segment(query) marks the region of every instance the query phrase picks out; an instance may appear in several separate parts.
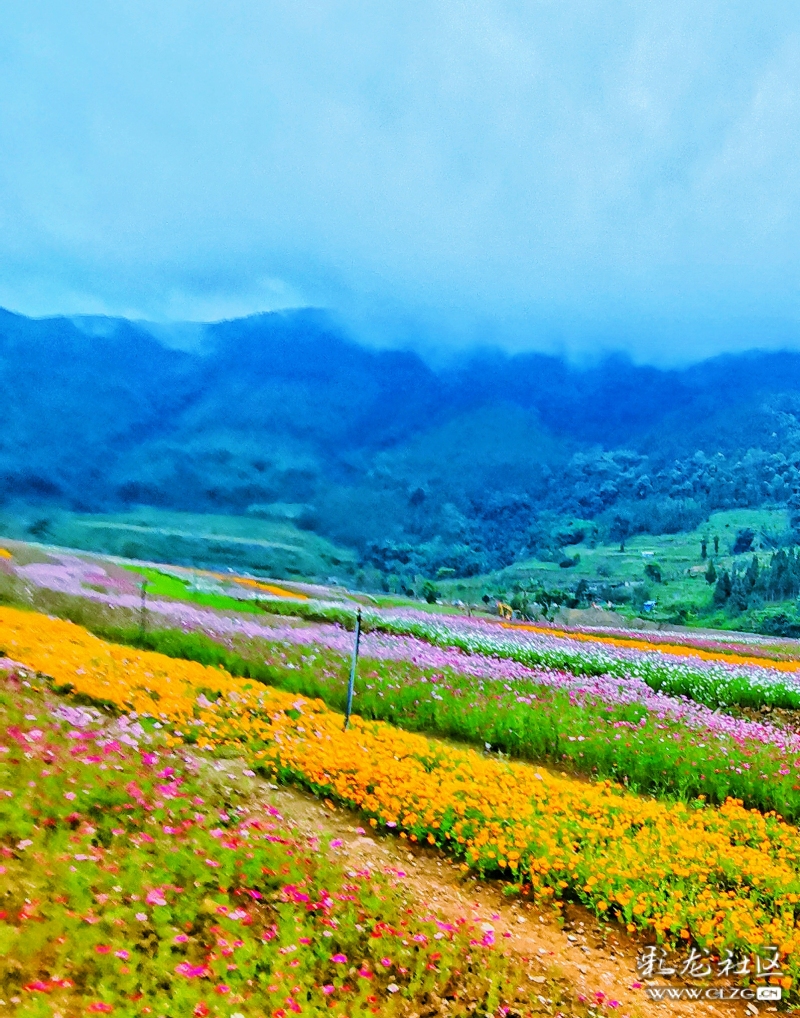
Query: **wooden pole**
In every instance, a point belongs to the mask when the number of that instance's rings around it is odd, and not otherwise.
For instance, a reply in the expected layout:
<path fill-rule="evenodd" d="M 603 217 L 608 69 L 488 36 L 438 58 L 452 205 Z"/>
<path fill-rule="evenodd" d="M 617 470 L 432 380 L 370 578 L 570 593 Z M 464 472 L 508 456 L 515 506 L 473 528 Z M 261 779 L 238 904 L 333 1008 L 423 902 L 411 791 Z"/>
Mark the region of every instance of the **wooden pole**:
<path fill-rule="evenodd" d="M 358 658 L 362 617 L 360 607 L 356 613 L 355 634 L 355 638 L 352 657 L 348 688 L 347 701 L 344 725 L 344 730 L 348 729 L 351 714 L 354 691 L 354 687 Z"/>

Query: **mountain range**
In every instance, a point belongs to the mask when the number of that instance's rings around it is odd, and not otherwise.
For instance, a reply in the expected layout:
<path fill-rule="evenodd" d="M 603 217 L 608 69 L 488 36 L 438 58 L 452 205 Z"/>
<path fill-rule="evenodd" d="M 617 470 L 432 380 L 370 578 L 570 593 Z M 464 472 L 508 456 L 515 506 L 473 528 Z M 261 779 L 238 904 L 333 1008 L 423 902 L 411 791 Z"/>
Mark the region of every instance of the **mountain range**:
<path fill-rule="evenodd" d="M 487 348 L 434 367 L 412 351 L 370 349 L 347 338 L 322 311 L 308 310 L 264 314 L 180 330 L 120 319 L 95 317 L 34 319 L 0 310 L 0 502 L 39 502 L 91 513 L 141 505 L 215 513 L 284 513 L 299 525 L 354 548 L 375 567 L 395 572 L 421 554 L 424 568 L 471 572 L 571 542 L 564 534 L 577 520 L 626 529 L 679 528 L 714 508 L 787 502 L 800 483 L 800 352 L 751 352 L 671 369 L 640 365 L 615 355 L 584 366 L 538 352 L 512 356 Z"/>

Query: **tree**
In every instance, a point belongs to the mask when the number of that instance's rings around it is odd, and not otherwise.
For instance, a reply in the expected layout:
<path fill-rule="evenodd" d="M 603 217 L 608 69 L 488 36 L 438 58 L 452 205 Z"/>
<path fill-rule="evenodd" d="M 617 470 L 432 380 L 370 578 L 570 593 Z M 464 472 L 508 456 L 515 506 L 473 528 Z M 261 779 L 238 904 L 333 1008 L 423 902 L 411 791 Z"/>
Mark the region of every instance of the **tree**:
<path fill-rule="evenodd" d="M 714 547 L 714 551 L 718 556 L 719 550 L 719 536 L 715 534 L 713 538 Z"/>
<path fill-rule="evenodd" d="M 436 602 L 439 596 L 439 592 L 435 586 L 430 580 L 426 580 L 423 585 L 422 592 L 424 598 L 427 602 L 432 604 Z"/>
<path fill-rule="evenodd" d="M 717 574 L 713 560 L 709 560 L 709 564 L 705 573 L 705 578 L 708 584 L 713 584 L 717 579 Z"/>
<path fill-rule="evenodd" d="M 732 551 L 734 555 L 742 554 L 748 551 L 752 548 L 755 532 L 750 528 L 738 529 Z"/>
<path fill-rule="evenodd" d="M 707 555 L 707 540 L 704 536 L 701 541 L 701 559 L 706 561 Z"/>
<path fill-rule="evenodd" d="M 726 605 L 734 612 L 739 613 L 744 612 L 748 606 L 748 594 L 746 574 L 735 573 L 731 582 L 731 591 Z"/>
<path fill-rule="evenodd" d="M 751 592 L 755 589 L 758 583 L 759 575 L 759 564 L 757 556 L 754 554 L 752 560 L 745 574 L 745 579 L 748 591 Z"/>
<path fill-rule="evenodd" d="M 792 540 L 796 543 L 800 543 L 800 490 L 795 489 L 787 502 L 787 506 L 789 514 L 789 524 Z"/>
<path fill-rule="evenodd" d="M 620 552 L 625 552 L 625 541 L 630 532 L 631 526 L 631 520 L 626 516 L 617 513 L 613 520 L 610 533 L 612 540 L 619 541 L 619 548 Z"/>
<path fill-rule="evenodd" d="M 732 587 L 730 575 L 726 569 L 719 577 L 714 590 L 713 599 L 713 603 L 717 606 L 721 606 L 725 604 L 730 596 Z"/>

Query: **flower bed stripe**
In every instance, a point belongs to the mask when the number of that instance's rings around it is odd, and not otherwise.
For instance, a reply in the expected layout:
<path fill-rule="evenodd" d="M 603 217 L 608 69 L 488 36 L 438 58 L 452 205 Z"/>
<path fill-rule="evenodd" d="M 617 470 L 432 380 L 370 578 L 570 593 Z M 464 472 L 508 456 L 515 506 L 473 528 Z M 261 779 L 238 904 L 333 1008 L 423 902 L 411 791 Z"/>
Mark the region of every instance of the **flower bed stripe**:
<path fill-rule="evenodd" d="M 0 645 L 9 655 L 79 692 L 167 724 L 176 742 L 191 724 L 201 729 L 200 746 L 237 745 L 266 771 L 302 782 L 319 793 L 332 794 L 369 814 L 375 826 L 393 828 L 452 850 L 481 871 L 507 872 L 542 897 L 576 896 L 594 910 L 668 937 L 690 937 L 711 949 L 777 944 L 792 973 L 800 966 L 800 929 L 796 918 L 800 894 L 800 832 L 774 815 L 747 811 L 734 799 L 719 808 L 644 800 L 607 782 L 592 784 L 546 774 L 524 764 L 507 764 L 356 717 L 347 733 L 342 730 L 341 717 L 320 703 L 263 687 L 213 668 L 107 644 L 71 623 L 10 609 L 0 609 Z"/>

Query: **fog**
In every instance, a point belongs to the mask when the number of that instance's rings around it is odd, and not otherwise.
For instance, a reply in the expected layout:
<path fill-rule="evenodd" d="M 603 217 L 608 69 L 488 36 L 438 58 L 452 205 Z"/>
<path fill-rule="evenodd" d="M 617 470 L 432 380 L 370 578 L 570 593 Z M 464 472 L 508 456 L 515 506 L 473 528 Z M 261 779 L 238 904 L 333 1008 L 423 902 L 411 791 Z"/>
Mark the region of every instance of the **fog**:
<path fill-rule="evenodd" d="M 588 2 L 409 2 L 390 4 L 177 0 L 42 2 L 3 6 L 0 17 L 0 305 L 28 314 L 120 315 L 162 323 L 211 320 L 306 305 L 324 308 L 348 331 L 369 343 L 411 345 L 427 353 L 485 344 L 564 351 L 578 358 L 620 348 L 640 361 L 675 362 L 750 346 L 800 346 L 798 251 L 800 247 L 800 10 L 790 3 Z"/>

